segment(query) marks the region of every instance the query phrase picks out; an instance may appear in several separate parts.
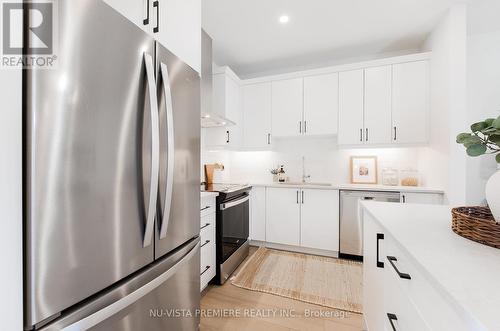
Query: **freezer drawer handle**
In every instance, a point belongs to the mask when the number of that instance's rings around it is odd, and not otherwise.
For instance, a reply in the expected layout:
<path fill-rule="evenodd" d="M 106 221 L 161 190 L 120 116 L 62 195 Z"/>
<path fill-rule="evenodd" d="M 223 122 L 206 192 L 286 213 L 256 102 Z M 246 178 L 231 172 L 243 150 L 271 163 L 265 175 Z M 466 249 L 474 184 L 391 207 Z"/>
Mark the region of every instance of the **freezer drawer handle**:
<path fill-rule="evenodd" d="M 387 316 L 391 325 L 393 331 L 397 331 L 396 327 L 395 329 L 394 322 L 392 321 L 397 321 L 398 319 L 396 315 L 391 313 L 387 313 Z"/>
<path fill-rule="evenodd" d="M 159 157 L 160 153 L 159 142 L 159 122 L 158 105 L 156 91 L 157 91 L 154 73 L 153 59 L 150 54 L 144 53 L 144 58 L 146 70 L 149 93 L 151 118 L 151 147 L 152 151 L 151 160 L 151 168 L 149 198 L 147 213 L 147 219 L 146 223 L 143 243 L 143 247 L 147 247 L 151 244 L 154 227 L 158 191 L 159 169 Z"/>
<path fill-rule="evenodd" d="M 156 33 L 160 32 L 159 31 L 159 16 L 160 12 L 159 1 L 154 1 L 152 6 L 156 8 L 156 14 L 157 12 L 156 19 L 156 27 L 153 28 L 153 32 Z"/>
<path fill-rule="evenodd" d="M 397 258 L 393 256 L 387 256 L 387 258 L 390 263 L 399 276 L 401 278 L 410 280 L 411 278 L 411 276 L 409 274 L 400 272 L 394 263 L 395 260 L 397 263 Z"/>
<path fill-rule="evenodd" d="M 221 203 L 220 210 L 225 210 L 232 207 L 239 205 L 249 200 L 250 197 L 249 196 L 245 196 L 247 197 L 238 200 L 222 204 Z"/>
<path fill-rule="evenodd" d="M 206 266 L 204 271 L 200 273 L 200 276 L 207 272 L 210 268 L 210 266 Z"/>
<path fill-rule="evenodd" d="M 205 243 L 204 243 L 200 246 L 203 247 L 207 245 L 209 242 L 210 244 L 210 240 L 206 240 Z"/>
<path fill-rule="evenodd" d="M 162 63 L 160 64 L 161 76 L 163 81 L 163 85 L 165 97 L 166 118 L 167 136 L 167 174 L 165 192 L 165 197 L 162 223 L 160 231 L 160 239 L 164 239 L 166 237 L 170 219 L 170 215 L 172 200 L 174 176 L 175 156 L 174 128 L 173 117 L 173 108 L 169 74 L 166 64 Z"/>
<path fill-rule="evenodd" d="M 164 273 L 135 291 L 110 305 L 66 327 L 61 330 L 64 331 L 78 331 L 90 329 L 98 324 L 122 311 L 150 293 L 160 286 L 177 273 L 179 269 L 183 267 L 187 263 L 199 252 L 199 246 L 197 245 L 188 253 L 175 265 Z"/>
<path fill-rule="evenodd" d="M 205 225 L 200 228 L 200 230 L 201 230 L 209 226 L 210 224 L 211 223 L 206 223 Z"/>
<path fill-rule="evenodd" d="M 384 239 L 384 234 L 380 233 L 377 233 L 376 250 L 376 264 L 378 268 L 384 268 L 384 262 L 380 261 L 379 258 L 379 242 Z"/>

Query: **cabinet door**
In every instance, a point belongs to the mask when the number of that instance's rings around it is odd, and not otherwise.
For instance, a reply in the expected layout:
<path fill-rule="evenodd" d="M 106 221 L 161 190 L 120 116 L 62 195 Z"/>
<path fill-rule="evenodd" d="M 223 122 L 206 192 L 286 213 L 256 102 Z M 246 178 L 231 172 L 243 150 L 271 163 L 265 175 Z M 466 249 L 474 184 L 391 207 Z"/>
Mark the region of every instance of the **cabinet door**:
<path fill-rule="evenodd" d="M 393 108 L 392 112 L 393 126 L 393 140 L 397 143 L 420 143 L 427 142 L 428 138 L 428 122 L 429 100 L 429 86 L 428 61 L 418 61 L 416 62 L 406 63 L 393 65 Z"/>
<path fill-rule="evenodd" d="M 438 205 L 443 204 L 443 195 L 438 193 L 416 193 L 412 192 L 410 193 L 402 193 L 401 196 L 401 202 L 404 203 L 430 204 Z"/>
<path fill-rule="evenodd" d="M 384 330 L 385 321 L 387 317 L 384 306 L 385 302 L 384 295 L 384 268 L 388 267 L 384 264 L 385 242 L 385 236 L 382 230 L 366 212 L 363 216 L 363 300 L 363 312 L 368 330 Z"/>
<path fill-rule="evenodd" d="M 207 148 L 226 149 L 230 147 L 231 137 L 231 133 L 228 128 L 224 127 L 216 127 L 212 128 L 203 128 L 202 130 L 203 142 L 203 146 Z"/>
<path fill-rule="evenodd" d="M 301 199 L 301 246 L 311 248 L 333 251 L 339 251 L 339 192 L 335 190 L 303 189 Z"/>
<path fill-rule="evenodd" d="M 124 16 L 129 20 L 148 33 L 152 34 L 152 29 L 154 22 L 153 17 L 157 13 L 153 10 L 152 1 L 144 0 L 102 0 L 106 3 Z"/>
<path fill-rule="evenodd" d="M 364 126 L 363 122 L 364 92 L 364 70 L 355 70 L 339 73 L 339 114 L 338 143 L 342 145 L 354 145 L 363 144 L 363 130 Z"/>
<path fill-rule="evenodd" d="M 332 74 L 313 76 L 304 78 L 304 130 L 306 135 L 333 135 L 337 134 L 338 122 L 338 72 Z"/>
<path fill-rule="evenodd" d="M 300 243 L 300 218 L 299 189 L 287 188 L 266 188 L 266 242 L 298 246 Z"/>
<path fill-rule="evenodd" d="M 250 239 L 260 241 L 266 241 L 266 187 L 253 187 L 251 191 L 250 210 Z"/>
<path fill-rule="evenodd" d="M 159 13 L 158 32 L 154 34 L 155 38 L 164 46 L 190 66 L 196 71 L 201 72 L 201 0 L 159 0 Z M 154 16 L 153 20 L 156 24 L 156 7 L 153 11 Z"/>
<path fill-rule="evenodd" d="M 303 131 L 302 125 L 303 103 L 303 79 L 301 78 L 286 80 L 272 82 L 272 132 L 274 137 L 288 137 L 301 135 Z"/>
<path fill-rule="evenodd" d="M 381 67 L 376 67 L 365 69 L 365 73 L 364 104 L 364 127 L 365 125 L 364 139 L 366 143 L 375 144 L 384 144 L 391 143 L 391 112 L 392 66 L 385 66 Z"/>
<path fill-rule="evenodd" d="M 242 88 L 243 92 L 243 119 L 244 131 L 243 136 L 244 146 L 249 149 L 265 149 L 271 145 L 271 83 L 263 83 L 259 84 L 247 85 Z"/>

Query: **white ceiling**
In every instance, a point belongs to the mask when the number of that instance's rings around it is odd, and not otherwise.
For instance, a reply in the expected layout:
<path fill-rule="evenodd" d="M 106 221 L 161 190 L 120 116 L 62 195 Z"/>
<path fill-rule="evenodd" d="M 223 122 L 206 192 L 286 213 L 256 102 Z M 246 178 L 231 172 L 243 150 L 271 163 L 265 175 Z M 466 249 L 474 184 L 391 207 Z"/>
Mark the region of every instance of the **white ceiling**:
<path fill-rule="evenodd" d="M 315 64 L 333 64 L 348 58 L 359 58 L 370 55 L 395 53 L 418 49 L 423 41 L 452 3 L 458 0 L 202 0 L 202 26 L 214 40 L 214 61 L 220 65 L 228 65 L 242 77 L 250 77 L 262 73 L 275 73 L 295 67 L 305 67 Z M 279 24 L 278 19 L 281 14 L 289 15 L 291 21 L 285 25 Z"/>

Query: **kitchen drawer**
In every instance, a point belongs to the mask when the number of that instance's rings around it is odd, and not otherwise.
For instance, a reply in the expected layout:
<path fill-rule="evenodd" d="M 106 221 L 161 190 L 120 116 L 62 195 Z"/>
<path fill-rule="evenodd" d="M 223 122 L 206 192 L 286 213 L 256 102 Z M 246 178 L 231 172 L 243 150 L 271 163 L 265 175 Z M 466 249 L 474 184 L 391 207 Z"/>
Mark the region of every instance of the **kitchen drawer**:
<path fill-rule="evenodd" d="M 462 331 L 476 329 L 472 320 L 468 319 L 466 314 L 460 312 L 454 305 L 444 298 L 444 294 L 437 288 L 422 274 L 420 270 L 402 249 L 390 238 L 386 243 L 386 255 L 397 259 L 392 261 L 395 267 L 392 266 L 387 257 L 385 260 L 386 273 L 391 276 L 391 284 L 385 284 L 391 288 L 399 287 L 402 293 L 412 302 L 431 330 L 448 331 Z M 402 278 L 395 269 L 396 267 L 400 273 L 407 274 L 411 279 Z"/>
<path fill-rule="evenodd" d="M 200 212 L 201 217 L 211 214 L 216 212 L 215 207 L 216 204 L 215 197 L 206 197 L 201 199 Z"/>
<path fill-rule="evenodd" d="M 209 225 L 213 225 L 215 228 L 216 220 L 216 216 L 215 212 L 204 216 L 201 216 L 200 221 L 200 231 Z"/>
<path fill-rule="evenodd" d="M 215 267 L 216 267 L 215 246 L 215 241 L 210 241 L 204 245 L 201 249 L 200 260 L 200 282 L 201 290 L 203 290 L 211 279 L 215 276 L 216 272 Z M 203 245 L 206 242 L 202 242 Z"/>
<path fill-rule="evenodd" d="M 207 223 L 208 224 L 208 220 L 205 225 L 201 230 L 200 231 L 201 245 L 202 251 L 206 244 L 211 244 L 215 243 L 215 225 L 216 224 L 212 223 L 210 225 L 206 225 Z"/>
<path fill-rule="evenodd" d="M 384 296 L 384 304 L 385 310 L 384 314 L 385 324 L 385 331 L 395 331 L 428 331 L 432 330 L 426 323 L 416 308 L 403 290 L 398 282 L 398 280 L 391 269 L 386 267 L 384 277 L 384 287 L 385 291 Z"/>

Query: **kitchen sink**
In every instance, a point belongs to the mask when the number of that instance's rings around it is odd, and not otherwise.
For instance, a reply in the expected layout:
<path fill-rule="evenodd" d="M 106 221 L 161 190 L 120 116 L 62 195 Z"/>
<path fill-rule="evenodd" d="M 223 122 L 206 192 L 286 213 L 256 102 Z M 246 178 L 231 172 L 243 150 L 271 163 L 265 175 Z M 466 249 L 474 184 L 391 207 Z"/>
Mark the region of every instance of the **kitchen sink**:
<path fill-rule="evenodd" d="M 330 183 L 312 182 L 281 182 L 283 183 L 278 183 L 282 185 L 303 186 L 332 186 L 332 184 Z"/>

